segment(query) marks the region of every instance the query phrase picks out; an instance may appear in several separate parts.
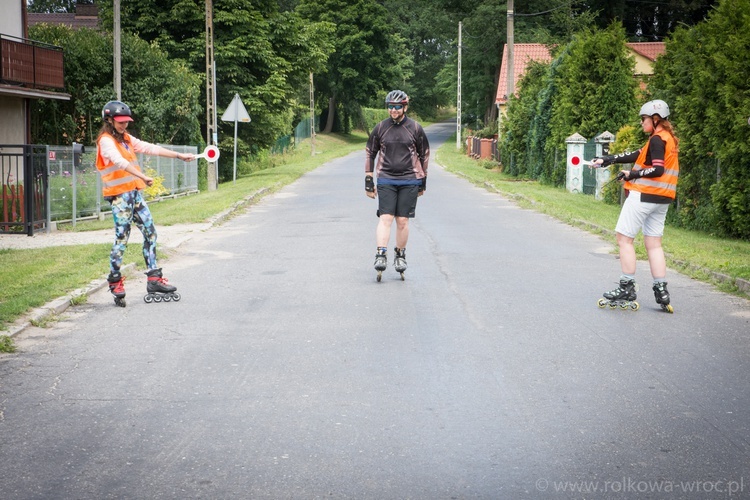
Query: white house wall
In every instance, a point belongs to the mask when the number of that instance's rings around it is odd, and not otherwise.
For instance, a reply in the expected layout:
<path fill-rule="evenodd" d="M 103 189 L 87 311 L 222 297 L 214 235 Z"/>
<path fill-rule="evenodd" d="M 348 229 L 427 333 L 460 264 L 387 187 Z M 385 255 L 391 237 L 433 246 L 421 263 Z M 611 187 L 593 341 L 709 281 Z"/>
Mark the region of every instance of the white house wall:
<path fill-rule="evenodd" d="M 0 96 L 0 144 L 25 144 L 25 131 L 24 127 L 25 119 L 23 99 L 4 96 Z M 0 0 L 1 2 L 7 0 Z"/>
<path fill-rule="evenodd" d="M 0 16 L 0 33 L 21 38 L 23 37 L 22 10 L 23 0 L 0 0 L 0 12 L 3 12 Z"/>

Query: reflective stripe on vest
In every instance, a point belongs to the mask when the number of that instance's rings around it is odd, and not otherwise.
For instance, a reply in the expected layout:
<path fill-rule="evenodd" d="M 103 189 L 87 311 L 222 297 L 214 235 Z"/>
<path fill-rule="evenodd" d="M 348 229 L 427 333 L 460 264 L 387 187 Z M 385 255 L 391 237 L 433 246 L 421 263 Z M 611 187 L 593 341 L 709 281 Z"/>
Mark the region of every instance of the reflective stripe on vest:
<path fill-rule="evenodd" d="M 656 133 L 665 143 L 664 166 L 664 172 L 661 176 L 651 178 L 641 177 L 625 183 L 624 188 L 643 193 L 667 197 L 672 199 L 676 198 L 676 190 L 679 173 L 679 169 L 678 156 L 675 150 L 675 140 L 669 132 L 663 130 Z M 648 151 L 649 143 L 647 143 L 642 150 L 633 168 L 634 171 L 650 167 L 644 165 Z"/>
<path fill-rule="evenodd" d="M 102 156 L 98 147 L 97 151 L 96 166 L 101 175 L 103 187 L 103 196 L 107 197 L 120 195 L 120 194 L 138 189 L 143 189 L 147 186 L 141 179 L 120 168 L 113 163 Z M 105 133 L 105 135 L 111 138 L 122 156 L 126 160 L 135 168 L 140 171 L 136 154 L 114 139 L 114 137 Z M 129 136 L 125 134 L 125 140 L 129 140 Z"/>

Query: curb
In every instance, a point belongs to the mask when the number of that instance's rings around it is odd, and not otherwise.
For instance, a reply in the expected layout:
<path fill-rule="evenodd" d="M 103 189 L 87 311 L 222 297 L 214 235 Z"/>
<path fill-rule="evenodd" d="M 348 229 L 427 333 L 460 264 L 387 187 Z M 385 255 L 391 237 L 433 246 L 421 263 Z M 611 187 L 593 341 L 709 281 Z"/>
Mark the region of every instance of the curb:
<path fill-rule="evenodd" d="M 11 325 L 5 330 L 0 331 L 0 335 L 7 335 L 11 338 L 33 325 L 43 323 L 53 317 L 61 314 L 83 297 L 87 297 L 107 286 L 107 279 L 103 278 L 91 281 L 86 287 L 75 290 L 64 296 L 53 300 L 44 305 L 34 309 L 17 322 Z M 228 209 L 210 218 L 201 231 L 205 231 L 227 220 L 235 213 L 246 206 L 253 203 L 263 196 L 271 192 L 272 188 L 278 187 L 278 184 L 271 187 L 262 188 L 235 203 Z M 163 244 L 167 249 L 175 249 L 191 239 L 193 235 L 188 233 L 172 242 Z M 122 271 L 125 273 L 135 268 L 135 264 L 131 263 L 122 267 Z"/>

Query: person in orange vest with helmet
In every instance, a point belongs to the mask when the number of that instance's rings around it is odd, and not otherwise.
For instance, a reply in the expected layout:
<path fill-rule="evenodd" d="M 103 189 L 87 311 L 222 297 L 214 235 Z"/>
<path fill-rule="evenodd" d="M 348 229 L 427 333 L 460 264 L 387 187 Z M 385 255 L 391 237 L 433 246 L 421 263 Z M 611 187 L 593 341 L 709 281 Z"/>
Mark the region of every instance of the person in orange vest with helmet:
<path fill-rule="evenodd" d="M 668 207 L 675 200 L 679 173 L 678 150 L 679 141 L 669 120 L 670 109 L 664 100 L 652 100 L 642 106 L 640 112 L 642 129 L 649 137 L 648 142 L 638 151 L 593 159 L 594 166 L 607 166 L 614 163 L 634 163 L 632 170 L 622 170 L 617 175 L 617 179 L 623 181 L 628 194 L 616 226 L 616 236 L 618 244 L 622 274 L 617 288 L 603 294 L 604 299 L 600 299 L 600 306 L 622 306 L 637 309 L 635 282 L 636 258 L 634 239 L 639 231 L 643 232 L 653 283 L 652 288 L 657 302 L 664 311 L 673 312 L 666 280 L 666 264 L 662 243 L 662 239 Z"/>
<path fill-rule="evenodd" d="M 104 198 L 111 204 L 115 230 L 115 239 L 110 256 L 110 273 L 108 277 L 109 287 L 117 305 L 125 307 L 125 294 L 121 265 L 133 222 L 140 229 L 144 237 L 143 254 L 147 269 L 147 302 L 165 300 L 179 300 L 179 294 L 175 294 L 176 288 L 163 277 L 162 270 L 157 266 L 156 249 L 157 234 L 152 216 L 142 194 L 143 189 L 153 184 L 154 180 L 142 172 L 138 164 L 137 153 L 180 159 L 184 161 L 192 161 L 196 156 L 188 153 L 180 153 L 141 140 L 127 133 L 128 124 L 133 121 L 131 109 L 127 104 L 119 101 L 108 101 L 102 109 L 103 123 L 97 138 L 97 149 L 96 166 L 101 175 Z"/>

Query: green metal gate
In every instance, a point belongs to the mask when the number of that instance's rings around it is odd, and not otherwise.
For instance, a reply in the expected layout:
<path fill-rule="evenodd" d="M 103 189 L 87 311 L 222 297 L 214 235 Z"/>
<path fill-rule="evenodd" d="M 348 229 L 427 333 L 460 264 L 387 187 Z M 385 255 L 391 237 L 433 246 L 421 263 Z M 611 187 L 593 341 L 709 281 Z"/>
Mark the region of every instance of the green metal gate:
<path fill-rule="evenodd" d="M 593 195 L 596 193 L 596 171 L 592 168 L 584 165 L 582 178 L 583 184 L 583 193 Z M 592 159 L 596 156 L 596 145 L 595 139 L 589 139 L 584 146 L 583 156 L 585 161 L 588 161 Z"/>

